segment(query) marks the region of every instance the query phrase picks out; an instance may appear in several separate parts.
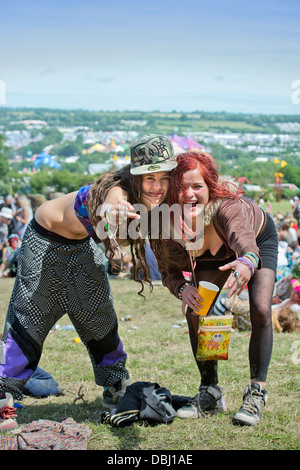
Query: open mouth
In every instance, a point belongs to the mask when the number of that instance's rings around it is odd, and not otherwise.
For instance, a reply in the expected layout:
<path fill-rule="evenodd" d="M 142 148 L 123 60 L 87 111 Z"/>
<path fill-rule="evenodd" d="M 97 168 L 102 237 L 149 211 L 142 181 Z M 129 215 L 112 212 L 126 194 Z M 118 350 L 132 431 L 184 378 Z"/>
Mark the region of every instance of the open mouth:
<path fill-rule="evenodd" d="M 146 193 L 148 194 L 144 194 L 145 199 L 147 199 L 150 203 L 155 205 L 159 204 L 163 201 L 164 197 L 165 197 L 163 193 Z"/>
<path fill-rule="evenodd" d="M 188 215 L 193 216 L 199 216 L 202 211 L 202 204 L 199 203 L 199 201 L 186 201 L 183 205 L 182 210 L 183 208 L 184 213 L 188 216 Z"/>
<path fill-rule="evenodd" d="M 193 208 L 197 206 L 199 204 L 198 201 L 186 201 L 185 200 L 184 205 L 188 206 L 188 208 Z"/>
<path fill-rule="evenodd" d="M 163 193 L 150 193 L 149 192 L 148 197 L 154 199 L 159 199 L 163 197 Z"/>

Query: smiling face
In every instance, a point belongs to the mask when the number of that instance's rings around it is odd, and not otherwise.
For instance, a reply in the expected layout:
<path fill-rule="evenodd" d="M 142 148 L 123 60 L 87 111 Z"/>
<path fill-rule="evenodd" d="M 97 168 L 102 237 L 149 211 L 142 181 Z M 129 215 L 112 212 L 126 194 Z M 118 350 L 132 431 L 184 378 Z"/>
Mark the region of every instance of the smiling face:
<path fill-rule="evenodd" d="M 149 211 L 155 206 L 160 204 L 166 199 L 169 188 L 170 182 L 170 173 L 166 171 L 151 173 L 142 175 L 141 193 L 141 199 Z"/>
<path fill-rule="evenodd" d="M 186 171 L 183 175 L 181 185 L 179 189 L 178 200 L 179 204 L 184 207 L 185 216 L 195 217 L 204 210 L 203 209 L 207 204 L 209 200 L 209 190 L 201 174 L 199 165 L 197 168 L 192 170 Z"/>

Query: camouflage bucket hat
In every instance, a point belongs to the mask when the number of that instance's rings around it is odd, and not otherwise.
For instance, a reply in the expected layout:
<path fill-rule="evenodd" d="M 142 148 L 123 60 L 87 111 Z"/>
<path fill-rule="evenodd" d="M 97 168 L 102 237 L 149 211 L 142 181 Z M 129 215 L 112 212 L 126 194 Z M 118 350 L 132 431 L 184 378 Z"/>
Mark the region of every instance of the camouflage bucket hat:
<path fill-rule="evenodd" d="M 162 171 L 172 171 L 177 165 L 172 144 L 168 138 L 164 136 L 152 134 L 147 134 L 135 140 L 130 146 L 131 162 L 131 167 L 130 172 L 135 175 L 139 175 L 144 174 Z"/>

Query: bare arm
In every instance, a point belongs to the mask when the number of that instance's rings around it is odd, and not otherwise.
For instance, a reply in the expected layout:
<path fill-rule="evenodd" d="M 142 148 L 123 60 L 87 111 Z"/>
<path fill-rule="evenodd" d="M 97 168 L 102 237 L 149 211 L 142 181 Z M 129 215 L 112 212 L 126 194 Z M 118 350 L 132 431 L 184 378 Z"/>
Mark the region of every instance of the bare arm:
<path fill-rule="evenodd" d="M 86 230 L 82 224 L 78 219 L 74 211 L 74 205 L 77 192 L 73 192 L 58 198 L 47 201 L 38 208 L 35 214 L 36 221 L 44 228 L 52 232 L 70 239 L 81 239 L 87 236 Z"/>

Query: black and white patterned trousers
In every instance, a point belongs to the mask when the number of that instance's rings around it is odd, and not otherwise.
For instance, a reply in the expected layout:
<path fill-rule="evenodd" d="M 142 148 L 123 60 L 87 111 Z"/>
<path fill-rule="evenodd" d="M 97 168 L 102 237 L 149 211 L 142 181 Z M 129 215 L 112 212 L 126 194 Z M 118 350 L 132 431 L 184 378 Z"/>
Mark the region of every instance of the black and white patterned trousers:
<path fill-rule="evenodd" d="M 33 219 L 27 228 L 21 248 L 16 279 L 9 305 L 3 337 L 3 356 L 0 367 L 0 391 L 11 392 L 15 399 L 21 399 L 24 384 L 31 376 L 39 362 L 44 342 L 50 330 L 64 314 L 68 315 L 89 353 L 93 367 L 96 384 L 103 386 L 111 385 L 126 376 L 127 372 L 125 365 L 127 357 L 118 334 L 118 321 L 113 305 L 112 294 L 104 264 L 103 255 L 93 240 L 89 236 L 83 240 L 70 240 L 50 234 Z"/>

